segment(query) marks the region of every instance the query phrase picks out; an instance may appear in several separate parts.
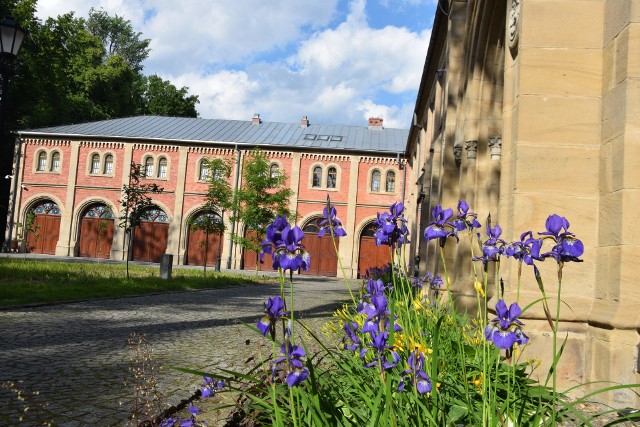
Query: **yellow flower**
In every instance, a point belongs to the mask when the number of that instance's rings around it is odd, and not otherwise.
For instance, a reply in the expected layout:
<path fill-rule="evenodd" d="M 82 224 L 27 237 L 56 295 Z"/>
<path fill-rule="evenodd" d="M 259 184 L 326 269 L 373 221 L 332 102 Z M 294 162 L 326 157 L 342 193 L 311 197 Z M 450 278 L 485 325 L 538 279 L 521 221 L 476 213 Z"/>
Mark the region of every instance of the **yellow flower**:
<path fill-rule="evenodd" d="M 475 280 L 474 286 L 476 291 L 480 294 L 480 296 L 484 298 L 485 296 L 485 294 L 482 283 L 477 280 Z"/>

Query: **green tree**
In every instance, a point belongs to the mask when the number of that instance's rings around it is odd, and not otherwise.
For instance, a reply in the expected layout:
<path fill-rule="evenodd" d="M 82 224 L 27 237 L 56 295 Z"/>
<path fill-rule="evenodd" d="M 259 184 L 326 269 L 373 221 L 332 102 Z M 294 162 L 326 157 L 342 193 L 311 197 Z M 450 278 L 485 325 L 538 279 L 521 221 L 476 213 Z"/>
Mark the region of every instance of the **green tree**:
<path fill-rule="evenodd" d="M 146 114 L 197 117 L 195 106 L 198 102 L 197 96 L 188 94 L 188 88 L 177 89 L 167 81 L 158 78 L 148 79 L 142 74 L 142 63 L 149 54 L 149 41 L 133 30 L 131 23 L 120 16 L 111 17 L 106 12 L 93 10 L 87 20 L 68 13 L 42 21 L 36 18 L 37 0 L 2 0 L 0 4 L 0 16 L 12 15 L 18 24 L 27 30 L 28 34 L 15 61 L 8 92 L 0 95 L 6 101 L 4 132 L 0 132 L 0 176 L 11 175 L 14 143 L 15 139 L 9 131 Z M 7 209 L 10 192 L 10 180 L 0 180 L 0 230 L 6 230 Z M 4 233 L 0 233 L 0 243 L 4 238 Z"/>
<path fill-rule="evenodd" d="M 231 174 L 231 165 L 230 161 L 219 158 L 203 160 L 209 173 L 207 177 L 208 189 L 205 199 L 205 212 L 189 224 L 192 231 L 202 230 L 205 234 L 205 240 L 202 244 L 205 250 L 204 270 L 205 276 L 208 261 L 209 243 L 209 235 L 219 233 L 221 237 L 220 243 L 225 229 L 223 218 L 224 211 L 232 206 L 232 190 L 229 182 L 229 178 Z M 219 246 L 216 262 L 216 270 L 220 271 L 220 248 Z"/>
<path fill-rule="evenodd" d="M 195 107 L 199 100 L 197 95 L 188 95 L 188 87 L 177 88 L 167 80 L 164 80 L 157 75 L 153 75 L 145 78 L 145 85 L 142 103 L 142 113 L 149 115 L 169 116 L 180 117 L 199 117 Z"/>
<path fill-rule="evenodd" d="M 139 72 L 143 69 L 142 62 L 147 59 L 150 50 L 149 46 L 151 39 L 141 39 L 142 33 L 134 31 L 131 22 L 117 15 L 113 16 L 108 15 L 104 10 L 98 11 L 91 7 L 86 24 L 87 30 L 101 41 L 105 49 L 105 60 L 115 55 L 121 56 L 135 72 Z"/>
<path fill-rule="evenodd" d="M 118 218 L 120 220 L 119 227 L 124 228 L 125 233 L 128 241 L 126 255 L 126 274 L 128 280 L 129 278 L 129 255 L 133 242 L 134 228 L 140 227 L 144 214 L 153 204 L 152 200 L 149 194 L 158 194 L 163 192 L 163 188 L 154 183 L 147 183 L 143 184 L 139 181 L 145 177 L 143 166 L 132 162 L 130 168 L 129 183 L 123 186 L 122 193 L 123 196 L 120 202 L 123 209 L 123 215 Z"/>
<path fill-rule="evenodd" d="M 294 191 L 285 187 L 287 177 L 283 170 L 271 175 L 269 160 L 261 150 L 256 148 L 249 155 L 244 163 L 242 177 L 242 184 L 235 194 L 233 201 L 233 215 L 232 220 L 241 222 L 244 226 L 245 231 L 254 231 L 243 235 L 235 234 L 231 237 L 246 250 L 256 251 L 256 267 L 261 243 L 264 237 L 266 228 L 278 215 L 285 215 L 290 218 L 292 214 L 289 209 L 289 201 Z"/>

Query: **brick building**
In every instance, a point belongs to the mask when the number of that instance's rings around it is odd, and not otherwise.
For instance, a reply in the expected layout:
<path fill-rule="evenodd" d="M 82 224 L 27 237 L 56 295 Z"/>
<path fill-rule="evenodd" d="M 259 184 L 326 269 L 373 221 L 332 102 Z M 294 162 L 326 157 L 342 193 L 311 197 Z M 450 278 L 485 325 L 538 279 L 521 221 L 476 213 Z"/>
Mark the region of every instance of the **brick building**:
<path fill-rule="evenodd" d="M 405 196 L 406 169 L 403 158 L 408 130 L 384 128 L 381 118 L 370 119 L 367 127 L 311 124 L 306 116 L 297 124 L 264 122 L 256 115 L 250 121 L 216 120 L 144 116 L 23 131 L 18 132 L 19 153 L 15 189 L 15 202 L 12 233 L 14 238 L 21 232 L 17 223 L 24 223 L 28 213 L 35 212 L 38 236 L 29 238 L 29 251 L 54 255 L 122 259 L 126 256 L 124 232 L 118 225 L 122 187 L 129 181 L 129 166 L 132 161 L 143 165 L 148 182 L 156 183 L 165 190 L 152 198 L 154 205 L 146 214 L 141 228 L 135 236 L 130 256 L 133 260 L 158 262 L 162 254 L 173 254 L 175 264 L 204 264 L 203 234 L 190 230 L 188 224 L 206 213 L 203 208 L 207 171 L 201 160 L 216 157 L 230 159 L 234 165 L 230 180 L 233 188 L 239 186 L 244 158 L 255 147 L 260 147 L 270 160 L 272 173 L 286 173 L 288 186 L 294 191 L 289 207 L 298 213 L 298 224 L 308 234 L 304 242 L 312 257 L 310 274 L 333 276 L 341 274 L 330 239 L 316 239 L 318 221 L 329 194 L 348 234 L 339 240 L 339 251 L 347 277 L 356 277 L 370 267 L 387 262 L 388 252 L 373 243 L 371 224 L 377 213 Z M 224 219 L 228 229 L 222 239 L 216 236 L 211 237 L 207 264 L 214 264 L 220 252 L 222 268 L 255 268 L 255 253 L 245 253 L 229 239 L 232 228 L 228 212 L 218 212 Z M 236 232 L 243 233 L 242 224 L 237 224 Z"/>

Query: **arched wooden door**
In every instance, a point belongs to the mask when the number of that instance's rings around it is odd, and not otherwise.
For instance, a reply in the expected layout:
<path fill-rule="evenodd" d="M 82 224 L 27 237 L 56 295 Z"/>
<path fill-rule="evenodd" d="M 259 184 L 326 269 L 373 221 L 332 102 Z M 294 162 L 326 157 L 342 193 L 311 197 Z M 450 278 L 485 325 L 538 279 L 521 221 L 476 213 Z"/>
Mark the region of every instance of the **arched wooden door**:
<path fill-rule="evenodd" d="M 167 247 L 169 223 L 167 215 L 161 209 L 153 207 L 147 210 L 142 216 L 142 222 L 140 227 L 134 228 L 133 243 L 133 253 L 132 258 L 134 261 L 159 262 Z"/>
<path fill-rule="evenodd" d="M 109 258 L 113 239 L 114 223 L 114 217 L 112 212 L 105 204 L 97 204 L 89 207 L 83 215 L 81 222 L 79 241 L 79 257 L 104 258 Z"/>
<path fill-rule="evenodd" d="M 217 258 L 221 253 L 222 247 L 221 248 L 222 240 L 220 234 L 212 231 L 220 226 L 222 219 L 217 213 L 211 212 L 200 212 L 191 223 L 192 225 L 189 230 L 187 246 L 187 264 L 194 265 L 204 266 L 206 261 L 206 266 L 215 266 Z"/>
<path fill-rule="evenodd" d="M 27 231 L 27 252 L 47 254 L 54 254 L 59 237 L 59 233 L 61 217 L 61 212 L 57 204 L 51 201 L 46 201 L 36 205 L 31 214 L 35 215 L 31 227 L 31 231 Z"/>
<path fill-rule="evenodd" d="M 376 229 L 375 223 L 369 223 L 363 230 L 360 238 L 360 242 L 358 264 L 358 278 L 364 278 L 367 270 L 373 267 L 381 267 L 390 262 L 390 255 L 389 246 L 386 245 L 376 246 L 374 236 Z"/>
<path fill-rule="evenodd" d="M 303 228 L 305 236 L 302 242 L 310 256 L 310 269 L 307 271 L 301 270 L 301 274 L 334 277 L 337 275 L 338 260 L 335 249 L 329 232 L 321 238 L 317 237 L 320 229 L 319 223 L 324 218 L 316 218 L 307 223 Z M 335 243 L 339 249 L 339 238 Z"/>
<path fill-rule="evenodd" d="M 273 271 L 273 265 L 272 256 L 269 254 L 265 254 L 263 258 L 263 262 L 261 265 L 257 259 L 257 256 L 260 254 L 254 251 L 245 249 L 243 253 L 243 270 L 255 270 L 257 265 L 259 271 Z M 245 238 L 249 239 L 256 237 L 256 232 L 253 230 L 247 230 L 245 233 Z"/>

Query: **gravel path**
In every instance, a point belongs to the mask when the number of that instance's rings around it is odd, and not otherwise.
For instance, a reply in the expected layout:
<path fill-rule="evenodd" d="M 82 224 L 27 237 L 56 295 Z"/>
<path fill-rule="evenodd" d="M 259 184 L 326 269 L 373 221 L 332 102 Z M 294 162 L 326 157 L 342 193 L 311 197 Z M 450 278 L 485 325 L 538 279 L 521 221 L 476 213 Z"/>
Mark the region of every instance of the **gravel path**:
<path fill-rule="evenodd" d="M 120 404 L 131 400 L 132 390 L 124 386 L 129 364 L 127 340 L 132 332 L 144 334 L 153 351 L 154 359 L 164 366 L 172 365 L 212 371 L 217 367 L 243 370 L 245 360 L 256 351 L 260 338 L 238 323 L 238 319 L 253 325 L 260 318 L 266 298 L 280 293 L 277 285 L 250 285 L 232 288 L 111 299 L 0 311 L 0 383 L 22 381 L 27 391 L 40 391 L 36 400 L 48 402 L 47 410 L 56 426 L 122 425 L 129 415 L 126 405 Z M 295 278 L 296 311 L 310 320 L 326 317 L 343 301 L 349 299 L 345 281 L 316 277 L 300 276 Z M 174 404 L 190 396 L 200 382 L 200 378 L 163 367 L 157 375 L 161 391 L 169 404 Z M 22 406 L 11 392 L 0 390 L 0 425 L 20 425 L 17 418 Z"/>

